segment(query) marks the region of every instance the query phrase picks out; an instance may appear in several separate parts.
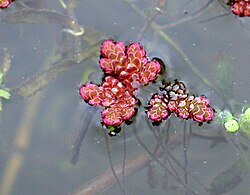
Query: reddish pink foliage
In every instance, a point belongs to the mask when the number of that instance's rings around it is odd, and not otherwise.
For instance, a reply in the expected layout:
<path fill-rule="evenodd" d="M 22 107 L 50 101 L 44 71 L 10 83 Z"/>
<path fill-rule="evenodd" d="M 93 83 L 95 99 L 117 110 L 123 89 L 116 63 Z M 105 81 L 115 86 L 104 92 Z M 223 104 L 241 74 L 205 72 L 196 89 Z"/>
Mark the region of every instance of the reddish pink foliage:
<path fill-rule="evenodd" d="M 89 104 L 94 106 L 99 105 L 107 107 L 102 113 L 103 123 L 107 125 L 114 125 L 112 126 L 120 125 L 123 121 L 127 120 L 132 117 L 135 113 L 135 109 L 133 107 L 137 101 L 128 91 L 124 84 L 118 80 L 111 76 L 106 76 L 104 81 L 100 86 L 90 83 L 86 83 L 85 85 L 81 86 L 79 92 L 82 98 Z"/>
<path fill-rule="evenodd" d="M 184 119 L 188 119 L 192 118 L 190 111 L 192 107 L 192 101 L 194 98 L 194 96 L 189 96 L 185 98 L 180 98 L 176 100 L 173 100 L 169 101 L 168 106 L 170 110 L 171 111 L 175 113 L 176 113 L 177 116 Z"/>
<path fill-rule="evenodd" d="M 88 102 L 88 104 L 93 105 L 100 105 L 102 101 L 104 94 L 103 90 L 98 86 L 89 82 L 84 85 L 80 87 L 79 92 L 81 96 L 84 100 Z"/>
<path fill-rule="evenodd" d="M 10 3 L 14 2 L 12 1 L 14 0 L 0 0 L 0 9 L 3 9 L 8 7 Z"/>
<path fill-rule="evenodd" d="M 89 104 L 94 106 L 99 105 L 106 107 L 102 112 L 102 122 L 107 125 L 116 126 L 120 125 L 124 121 L 129 119 L 135 115 L 136 111 L 134 107 L 138 100 L 133 96 L 133 92 L 138 88 L 139 84 L 145 85 L 157 78 L 157 74 L 161 71 L 161 66 L 157 60 L 147 61 L 146 52 L 139 43 L 133 43 L 127 46 L 123 43 L 118 41 L 107 40 L 102 43 L 101 52 L 100 65 L 106 74 L 105 80 L 103 82 L 100 86 L 90 83 L 86 83 L 85 85 L 81 86 L 79 92 L 82 98 Z"/>
<path fill-rule="evenodd" d="M 214 111 L 209 105 L 209 101 L 206 97 L 202 96 L 198 96 L 200 97 L 196 97 L 192 102 L 193 106 L 194 106 L 190 111 L 191 114 L 193 119 L 198 122 L 207 122 L 212 120 L 214 116 Z"/>
<path fill-rule="evenodd" d="M 100 65 L 103 70 L 108 74 L 112 74 L 127 86 L 128 90 L 132 93 L 136 90 L 139 84 L 146 85 L 157 78 L 157 74 L 161 71 L 161 66 L 157 60 L 148 61 L 146 56 L 146 52 L 143 48 L 139 43 L 132 43 L 126 47 L 122 42 L 116 42 L 108 40 L 102 44 L 101 49 L 101 54 Z"/>
<path fill-rule="evenodd" d="M 233 3 L 232 7 L 232 11 L 234 14 L 239 16 L 240 17 L 249 17 L 250 15 L 250 1 L 248 0 L 235 0 Z"/>
<path fill-rule="evenodd" d="M 214 116 L 214 110 L 209 106 L 209 101 L 206 97 L 202 96 L 196 97 L 192 96 L 188 96 L 185 92 L 185 86 L 183 83 L 175 81 L 175 83 L 171 85 L 171 84 L 165 86 L 165 90 L 163 87 L 165 94 L 161 95 L 155 94 L 149 102 L 149 109 L 146 111 L 148 118 L 154 121 L 160 121 L 168 117 L 171 113 L 175 113 L 179 117 L 184 119 L 188 119 L 192 118 L 195 121 L 200 123 L 204 122 L 208 122 L 212 120 Z M 168 95 L 173 93 L 179 90 L 183 90 L 181 91 L 185 93 L 176 93 L 173 95 Z M 179 94 L 179 96 L 177 95 L 175 94 Z"/>
<path fill-rule="evenodd" d="M 169 113 L 167 105 L 164 101 L 163 98 L 156 94 L 155 94 L 149 102 L 149 104 L 150 108 L 146 111 L 148 118 L 154 121 L 160 121 L 168 117 L 170 113 Z"/>
<path fill-rule="evenodd" d="M 125 106 L 125 107 L 121 104 L 115 104 L 110 107 L 103 110 L 102 113 L 102 119 L 103 123 L 107 125 L 116 126 L 120 125 L 123 121 L 127 120 L 134 116 L 136 112 L 134 108 L 132 107 Z"/>
<path fill-rule="evenodd" d="M 156 60 L 147 61 L 146 52 L 139 43 L 133 43 L 127 46 L 126 46 L 121 42 L 115 42 L 111 40 L 105 40 L 101 47 L 101 54 L 100 65 L 101 67 L 107 75 L 101 85 L 96 85 L 89 82 L 79 88 L 79 92 L 82 98 L 89 104 L 95 106 L 100 105 L 105 107 L 101 113 L 102 117 L 102 123 L 109 126 L 118 126 L 124 121 L 128 120 L 136 114 L 136 110 L 134 107 L 138 100 L 134 97 L 133 92 L 137 89 L 139 85 L 146 85 L 157 78 L 157 74 L 161 71 L 161 64 Z M 149 108 L 146 113 L 149 119 L 159 122 L 168 117 L 171 113 L 175 113 L 179 117 L 185 119 L 194 118 L 192 119 L 200 123 L 210 121 L 214 116 L 214 111 L 209 105 L 209 100 L 203 96 L 197 97 L 187 95 L 185 84 L 176 80 L 173 84 L 169 83 L 165 83 L 161 89 L 163 93 L 162 95 L 155 94 L 151 99 L 149 103 Z"/>

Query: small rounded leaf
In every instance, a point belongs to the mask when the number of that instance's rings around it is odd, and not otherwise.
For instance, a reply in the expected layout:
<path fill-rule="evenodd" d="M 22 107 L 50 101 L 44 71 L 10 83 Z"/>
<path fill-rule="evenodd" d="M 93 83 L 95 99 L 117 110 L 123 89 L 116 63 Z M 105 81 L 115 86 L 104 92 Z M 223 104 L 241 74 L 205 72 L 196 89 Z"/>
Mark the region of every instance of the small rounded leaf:
<path fill-rule="evenodd" d="M 239 125 L 237 121 L 233 119 L 233 120 L 226 122 L 224 125 L 227 131 L 233 133 L 237 132 L 239 129 Z"/>

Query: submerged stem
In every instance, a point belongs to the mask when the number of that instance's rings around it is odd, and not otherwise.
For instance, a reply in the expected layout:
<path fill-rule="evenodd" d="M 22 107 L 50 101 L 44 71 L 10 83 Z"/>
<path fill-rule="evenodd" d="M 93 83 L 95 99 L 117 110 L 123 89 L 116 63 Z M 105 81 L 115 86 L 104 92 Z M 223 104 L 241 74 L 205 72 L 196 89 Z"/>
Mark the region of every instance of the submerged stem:
<path fill-rule="evenodd" d="M 109 139 L 106 132 L 104 128 L 103 129 L 104 135 L 106 143 L 108 156 L 109 160 L 110 167 L 113 175 L 116 180 L 119 187 L 124 195 L 126 195 L 125 189 L 123 187 L 117 174 L 114 168 L 111 156 L 110 148 L 110 144 Z"/>
<path fill-rule="evenodd" d="M 89 183 L 87 183 L 78 189 L 73 193 L 70 195 L 91 195 L 100 194 L 106 191 L 112 187 L 117 181 L 114 177 L 111 168 L 99 176 L 95 178 Z M 136 173 L 146 167 L 148 163 L 152 160 L 152 158 L 147 152 L 143 152 L 137 157 L 126 161 L 125 176 L 126 177 L 130 176 Z M 182 141 L 182 136 L 179 134 L 173 134 L 169 139 L 168 145 L 167 146 L 169 151 L 177 147 Z M 117 177 L 121 177 L 122 173 L 122 165 L 118 165 L 113 168 L 115 171 L 117 175 Z M 161 157 L 162 155 L 162 150 L 158 149 L 156 153 L 157 157 Z"/>
<path fill-rule="evenodd" d="M 177 176 L 169 170 L 167 168 L 158 158 L 153 155 L 153 154 L 145 145 L 141 140 L 139 137 L 135 128 L 133 128 L 133 131 L 135 135 L 137 140 L 139 143 L 147 152 L 151 157 L 152 158 L 166 171 L 179 182 L 185 187 L 186 187 L 185 183 L 184 182 L 181 178 Z M 195 192 L 191 189 L 188 190 L 193 194 L 196 194 L 196 192 Z"/>

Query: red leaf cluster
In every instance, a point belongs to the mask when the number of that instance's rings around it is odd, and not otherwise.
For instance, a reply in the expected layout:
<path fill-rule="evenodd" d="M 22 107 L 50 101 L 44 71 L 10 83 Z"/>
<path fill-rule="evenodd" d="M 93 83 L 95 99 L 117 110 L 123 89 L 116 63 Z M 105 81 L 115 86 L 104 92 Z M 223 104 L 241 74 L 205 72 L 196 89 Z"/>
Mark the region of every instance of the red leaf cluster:
<path fill-rule="evenodd" d="M 147 61 L 146 52 L 139 43 L 133 43 L 127 46 L 122 42 L 110 40 L 107 40 L 102 43 L 101 50 L 100 65 L 106 76 L 100 86 L 89 82 L 81 86 L 79 90 L 80 96 L 90 105 L 96 106 L 99 105 L 105 107 L 101 114 L 102 116 L 102 123 L 111 126 L 117 126 L 133 117 L 136 113 L 135 107 L 137 100 L 133 93 L 137 90 L 139 85 L 146 85 L 157 78 L 157 74 L 161 71 L 161 66 L 157 60 Z"/>
<path fill-rule="evenodd" d="M 208 99 L 204 96 L 200 96 L 196 97 L 192 95 L 188 95 L 185 84 L 176 80 L 173 84 L 169 83 L 165 84 L 161 88 L 162 94 L 154 94 L 149 103 L 149 109 L 146 111 L 148 118 L 154 121 L 159 122 L 167 118 L 171 113 L 175 113 L 179 117 L 184 119 L 188 119 L 192 118 L 195 121 L 200 123 L 207 122 L 211 121 L 214 116 L 214 110 L 210 107 Z"/>

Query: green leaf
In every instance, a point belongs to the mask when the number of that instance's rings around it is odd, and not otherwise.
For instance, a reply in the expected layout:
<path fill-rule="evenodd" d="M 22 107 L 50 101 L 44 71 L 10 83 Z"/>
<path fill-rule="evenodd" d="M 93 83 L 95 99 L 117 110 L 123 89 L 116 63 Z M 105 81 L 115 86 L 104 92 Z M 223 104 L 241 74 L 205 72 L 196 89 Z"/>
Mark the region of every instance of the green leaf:
<path fill-rule="evenodd" d="M 241 134 L 249 139 L 250 137 L 250 116 L 248 112 L 249 112 L 249 109 L 247 113 L 245 111 L 245 113 L 240 115 L 239 119 L 240 131 Z"/>
<path fill-rule="evenodd" d="M 2 84 L 3 80 L 3 74 L 4 73 L 0 72 L 0 86 Z"/>
<path fill-rule="evenodd" d="M 1 89 L 0 90 L 0 97 L 7 99 L 9 99 L 11 95 L 8 91 Z"/>
<path fill-rule="evenodd" d="M 224 125 L 227 131 L 233 133 L 237 132 L 239 129 L 239 125 L 237 121 L 233 119 L 233 120 L 226 122 Z"/>
<path fill-rule="evenodd" d="M 231 112 L 227 110 L 223 110 L 223 111 L 218 110 L 217 112 L 216 110 L 215 119 L 219 124 L 225 124 L 225 123 L 234 119 L 234 117 Z"/>

